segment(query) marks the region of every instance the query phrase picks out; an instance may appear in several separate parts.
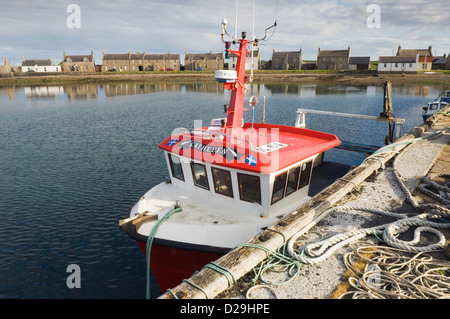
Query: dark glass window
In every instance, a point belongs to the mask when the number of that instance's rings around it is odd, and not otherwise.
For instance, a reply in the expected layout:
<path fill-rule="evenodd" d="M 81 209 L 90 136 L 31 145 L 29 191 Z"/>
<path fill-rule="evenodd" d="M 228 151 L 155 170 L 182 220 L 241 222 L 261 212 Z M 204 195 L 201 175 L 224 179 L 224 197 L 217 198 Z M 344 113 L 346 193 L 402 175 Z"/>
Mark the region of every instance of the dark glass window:
<path fill-rule="evenodd" d="M 301 169 L 299 185 L 298 189 L 300 189 L 308 185 L 310 180 L 312 165 L 312 161 L 310 161 L 303 164 L 302 163 Z"/>
<path fill-rule="evenodd" d="M 209 190 L 209 185 L 207 177 L 206 169 L 205 165 L 200 164 L 196 163 L 191 163 L 191 168 L 193 176 L 194 184 L 199 187 L 204 188 Z"/>
<path fill-rule="evenodd" d="M 180 158 L 176 156 L 172 156 L 171 154 L 168 154 L 172 175 L 174 177 L 184 181 L 184 176 Z"/>
<path fill-rule="evenodd" d="M 284 197 L 284 193 L 286 182 L 287 176 L 287 172 L 285 172 L 275 177 L 274 183 L 273 185 L 272 200 L 272 204 L 280 200 Z"/>
<path fill-rule="evenodd" d="M 287 183 L 286 188 L 286 196 L 291 194 L 297 190 L 297 187 L 300 174 L 300 166 L 296 166 L 298 167 L 293 168 L 290 170 L 289 171 Z"/>
<path fill-rule="evenodd" d="M 251 202 L 255 202 L 261 204 L 261 195 L 260 180 L 258 176 L 243 174 L 238 173 L 239 192 L 241 200 Z"/>
<path fill-rule="evenodd" d="M 212 172 L 213 176 L 215 192 L 219 193 L 220 194 L 228 196 L 233 197 L 233 193 L 231 175 L 229 171 L 221 169 L 216 168 L 212 168 Z"/>

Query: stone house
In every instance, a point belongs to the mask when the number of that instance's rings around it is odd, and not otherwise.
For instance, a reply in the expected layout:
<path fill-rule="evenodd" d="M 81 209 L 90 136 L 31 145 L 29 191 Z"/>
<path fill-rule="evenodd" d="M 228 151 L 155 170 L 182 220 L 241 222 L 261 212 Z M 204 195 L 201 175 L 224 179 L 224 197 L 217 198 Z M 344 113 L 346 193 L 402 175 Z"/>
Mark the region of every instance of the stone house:
<path fill-rule="evenodd" d="M 63 51 L 63 59 L 60 64 L 63 72 L 95 72 L 96 70 L 95 62 L 92 50 L 90 55 L 67 55 Z"/>
<path fill-rule="evenodd" d="M 350 49 L 349 45 L 347 50 L 323 50 L 319 47 L 318 51 L 317 60 L 317 70 L 340 70 L 349 69 Z"/>
<path fill-rule="evenodd" d="M 106 54 L 103 50 L 102 67 L 102 72 L 109 72 L 113 71 L 122 72 L 155 71 L 174 70 L 180 70 L 180 54 L 170 54 L 148 54 L 144 51 L 143 53 L 137 52 L 136 54 L 132 54 L 130 50 L 128 54 Z"/>
<path fill-rule="evenodd" d="M 26 60 L 24 57 L 22 60 L 22 73 L 29 72 L 47 73 L 54 72 L 61 72 L 61 66 L 57 65 L 54 65 L 53 62 L 52 58 L 48 59 L 38 59 Z"/>
<path fill-rule="evenodd" d="M 418 68 L 419 64 L 419 53 L 415 57 L 405 56 L 407 57 L 397 56 L 383 56 L 379 57 L 378 68 L 378 72 L 383 73 L 417 73 Z"/>
<path fill-rule="evenodd" d="M 447 57 L 446 65 L 445 68 L 446 70 L 450 70 L 450 52 Z"/>
<path fill-rule="evenodd" d="M 6 57 L 4 59 L 4 65 L 0 65 L 0 74 L 5 74 L 10 73 L 12 72 L 12 68 L 10 63 Z"/>
<path fill-rule="evenodd" d="M 253 51 L 253 70 L 259 70 L 261 67 L 261 58 L 259 49 L 255 51 Z M 237 58 L 238 58 L 234 53 L 230 53 L 230 56 L 228 60 L 228 69 L 231 70 L 235 70 L 237 62 Z M 252 52 L 247 52 L 246 59 L 246 64 L 245 69 L 247 70 L 251 70 L 252 66 Z"/>
<path fill-rule="evenodd" d="M 302 53 L 302 49 L 298 50 L 300 51 L 276 52 L 274 48 L 272 58 L 272 64 L 271 66 L 272 70 L 300 70 L 302 67 L 303 58 Z"/>
<path fill-rule="evenodd" d="M 417 57 L 415 56 L 419 54 L 418 67 L 417 71 L 423 71 L 432 70 L 433 58 L 432 50 L 432 46 L 431 45 L 426 49 L 402 49 L 400 44 L 397 51 L 397 56 L 402 57 Z"/>
<path fill-rule="evenodd" d="M 224 67 L 224 60 L 223 53 L 213 53 L 211 50 L 210 53 L 187 53 L 185 50 L 185 70 L 222 70 Z"/>

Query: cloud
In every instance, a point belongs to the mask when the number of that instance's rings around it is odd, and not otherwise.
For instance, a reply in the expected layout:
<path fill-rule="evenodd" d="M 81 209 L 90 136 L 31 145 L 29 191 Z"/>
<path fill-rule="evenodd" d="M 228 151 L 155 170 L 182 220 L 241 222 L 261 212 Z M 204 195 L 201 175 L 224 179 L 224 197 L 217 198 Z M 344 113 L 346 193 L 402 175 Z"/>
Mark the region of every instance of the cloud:
<path fill-rule="evenodd" d="M 18 63 L 25 54 L 28 58 L 62 58 L 62 51 L 72 54 L 90 53 L 93 49 L 97 62 L 101 61 L 102 49 L 109 53 L 117 53 L 143 51 L 156 53 L 171 52 L 183 54 L 185 50 L 189 52 L 220 52 L 224 49 L 220 39 L 222 18 L 227 18 L 231 35 L 235 33 L 235 1 L 173 0 L 99 0 L 95 1 L 79 0 L 48 0 L 24 1 L 18 0 L 4 3 L 0 12 L 0 36 L 2 40 L 0 54 Z M 449 0 L 402 0 L 398 1 L 378 0 L 255 0 L 255 35 L 262 38 L 265 29 L 277 19 L 277 27 L 274 35 L 262 47 L 263 59 L 270 59 L 273 51 L 293 51 L 302 48 L 305 59 L 316 59 L 318 46 L 324 49 L 345 49 L 350 45 L 352 55 L 371 56 L 374 60 L 380 55 L 390 55 L 399 44 L 406 48 L 426 48 L 430 43 L 437 54 L 449 53 L 450 47 L 448 16 L 450 5 Z M 251 37 L 253 20 L 252 1 L 240 1 L 238 9 L 238 34 L 244 30 Z M 81 7 L 81 28 L 67 28 L 66 21 L 69 15 L 66 9 L 73 2 Z M 381 28 L 370 28 L 366 25 L 369 14 L 366 8 L 371 4 L 379 5 Z"/>

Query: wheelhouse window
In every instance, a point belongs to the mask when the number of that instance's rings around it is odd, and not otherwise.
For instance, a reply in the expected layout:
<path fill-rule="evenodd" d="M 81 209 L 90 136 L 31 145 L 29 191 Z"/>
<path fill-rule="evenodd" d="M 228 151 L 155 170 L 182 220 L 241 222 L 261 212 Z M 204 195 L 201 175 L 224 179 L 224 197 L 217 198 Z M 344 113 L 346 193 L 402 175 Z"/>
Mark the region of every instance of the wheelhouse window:
<path fill-rule="evenodd" d="M 171 154 L 168 154 L 169 161 L 171 169 L 172 175 L 174 177 L 184 181 L 184 176 L 180 158 L 176 156 L 172 156 Z"/>
<path fill-rule="evenodd" d="M 239 192 L 241 200 L 251 202 L 255 202 L 261 204 L 261 195 L 260 180 L 258 176 L 243 174 L 238 173 Z"/>
<path fill-rule="evenodd" d="M 212 170 L 214 185 L 215 192 L 226 196 L 233 197 L 233 193 L 231 175 L 229 171 L 221 169 L 216 168 L 212 168 Z"/>
<path fill-rule="evenodd" d="M 312 166 L 312 161 L 308 161 L 310 162 L 303 163 L 301 167 L 301 171 L 298 189 L 300 189 L 308 185 L 310 181 L 311 172 Z"/>
<path fill-rule="evenodd" d="M 287 196 L 291 194 L 297 190 L 297 187 L 300 174 L 300 166 L 298 166 L 290 170 L 289 171 L 287 181 L 286 190 L 285 195 Z"/>
<path fill-rule="evenodd" d="M 200 164 L 196 163 L 191 163 L 191 168 L 193 176 L 194 184 L 199 187 L 209 190 L 209 185 L 205 165 Z"/>
<path fill-rule="evenodd" d="M 282 199 L 284 196 L 285 188 L 287 177 L 287 172 L 285 172 L 275 177 L 274 184 L 273 183 L 272 201 L 271 203 L 273 204 L 278 201 Z"/>

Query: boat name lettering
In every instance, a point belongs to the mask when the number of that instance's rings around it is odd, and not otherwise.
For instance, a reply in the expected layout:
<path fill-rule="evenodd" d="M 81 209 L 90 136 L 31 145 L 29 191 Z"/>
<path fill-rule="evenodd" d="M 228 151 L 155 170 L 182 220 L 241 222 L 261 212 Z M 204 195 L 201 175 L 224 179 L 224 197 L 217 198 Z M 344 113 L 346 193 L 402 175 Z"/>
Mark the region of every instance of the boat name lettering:
<path fill-rule="evenodd" d="M 235 159 L 240 159 L 244 154 L 238 152 L 235 148 L 229 147 L 217 146 L 213 146 L 206 144 L 201 143 L 193 140 L 186 141 L 182 141 L 177 144 L 181 150 L 192 148 L 199 151 L 204 152 L 202 153 L 217 154 L 222 155 L 228 161 Z"/>

